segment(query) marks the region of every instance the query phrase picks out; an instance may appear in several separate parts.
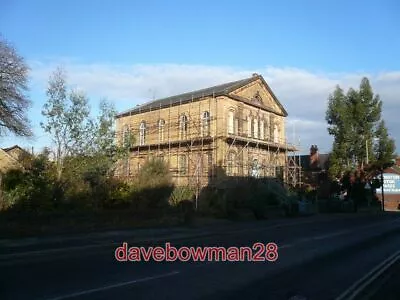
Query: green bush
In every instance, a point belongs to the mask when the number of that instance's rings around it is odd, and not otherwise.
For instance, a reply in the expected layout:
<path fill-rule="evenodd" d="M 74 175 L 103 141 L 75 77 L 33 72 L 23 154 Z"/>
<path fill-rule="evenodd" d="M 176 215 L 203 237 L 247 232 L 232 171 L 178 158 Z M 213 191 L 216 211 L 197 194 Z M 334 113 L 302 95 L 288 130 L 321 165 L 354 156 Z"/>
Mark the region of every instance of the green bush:
<path fill-rule="evenodd" d="M 36 211 L 34 212 L 54 210 L 54 170 L 44 155 L 39 155 L 39 156 L 27 158 L 24 161 L 25 170 L 11 170 L 5 173 L 2 177 L 2 200 L 1 209 L 11 209 L 21 211 Z"/>
<path fill-rule="evenodd" d="M 188 200 L 192 200 L 195 196 L 195 190 L 192 188 L 185 186 L 180 186 L 174 188 L 169 198 L 169 202 L 171 206 L 177 206 L 183 201 Z"/>
<path fill-rule="evenodd" d="M 132 194 L 132 196 L 134 203 L 134 207 L 139 210 L 158 209 L 163 209 L 167 208 L 169 204 L 168 200 L 172 192 L 174 187 L 172 184 L 168 185 L 161 185 L 160 185 L 148 187 L 149 186 L 139 186 L 137 190 Z"/>
<path fill-rule="evenodd" d="M 287 192 L 286 188 L 274 180 L 258 179 L 245 179 L 241 180 L 226 181 L 219 187 L 218 185 L 215 189 L 207 188 L 201 192 L 199 199 L 200 206 L 202 211 L 221 217 L 234 218 L 246 211 L 252 211 L 255 217 L 261 219 L 267 217 L 269 207 L 273 206 L 278 207 L 284 202 L 287 197 Z"/>
<path fill-rule="evenodd" d="M 150 187 L 164 185 L 171 185 L 171 175 L 169 171 L 168 165 L 161 159 L 157 158 L 150 158 L 143 166 L 140 170 L 138 176 L 138 180 L 140 185 L 144 187 Z"/>
<path fill-rule="evenodd" d="M 169 204 L 169 199 L 174 188 L 168 166 L 164 161 L 158 158 L 150 158 L 143 166 L 140 171 L 136 180 L 132 182 L 130 195 L 129 198 L 135 208 L 140 210 L 145 209 L 155 209 L 166 208 Z"/>
<path fill-rule="evenodd" d="M 108 191 L 108 196 L 104 204 L 105 208 L 128 207 L 132 203 L 132 199 L 133 189 L 132 185 L 126 182 L 116 179 L 110 178 L 107 183 Z"/>
<path fill-rule="evenodd" d="M 19 169 L 11 169 L 3 176 L 2 177 L 2 190 L 7 192 L 13 190 L 24 181 L 25 177 L 26 177 L 23 171 Z"/>

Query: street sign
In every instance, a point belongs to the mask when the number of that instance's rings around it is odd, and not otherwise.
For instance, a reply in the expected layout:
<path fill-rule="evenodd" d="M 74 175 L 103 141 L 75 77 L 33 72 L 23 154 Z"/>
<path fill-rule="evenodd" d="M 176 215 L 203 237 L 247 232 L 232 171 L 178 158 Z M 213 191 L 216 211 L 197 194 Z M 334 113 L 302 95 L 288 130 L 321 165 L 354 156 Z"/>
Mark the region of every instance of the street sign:
<path fill-rule="evenodd" d="M 400 194 L 400 175 L 391 173 L 384 173 L 383 176 L 383 185 L 384 193 L 387 194 Z M 381 194 L 381 190 L 379 188 L 376 193 Z"/>

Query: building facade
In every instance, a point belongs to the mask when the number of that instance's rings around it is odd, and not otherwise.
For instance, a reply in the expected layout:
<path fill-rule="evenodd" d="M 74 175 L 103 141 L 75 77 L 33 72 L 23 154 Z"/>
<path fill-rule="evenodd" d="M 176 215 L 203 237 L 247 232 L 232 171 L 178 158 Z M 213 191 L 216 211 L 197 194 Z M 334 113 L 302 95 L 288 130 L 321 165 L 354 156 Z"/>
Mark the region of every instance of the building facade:
<path fill-rule="evenodd" d="M 14 145 L 14 146 L 6 148 L 0 148 L 0 175 L 1 173 L 5 173 L 8 171 L 12 169 L 21 169 L 22 167 L 21 162 L 24 157 L 25 156 L 29 156 L 30 154 L 28 152 L 17 145 Z"/>
<path fill-rule="evenodd" d="M 196 91 L 149 102 L 117 115 L 117 129 L 119 142 L 124 142 L 133 134 L 135 142 L 131 145 L 129 158 L 122 162 L 118 170 L 118 176 L 135 176 L 149 157 L 160 157 L 168 163 L 174 182 L 179 185 L 204 186 L 227 177 L 279 177 L 290 181 L 292 173 L 288 166 L 288 152 L 296 150 L 294 146 L 289 145 L 286 140 L 285 120 L 288 114 L 263 78 L 256 73 L 252 77 Z"/>

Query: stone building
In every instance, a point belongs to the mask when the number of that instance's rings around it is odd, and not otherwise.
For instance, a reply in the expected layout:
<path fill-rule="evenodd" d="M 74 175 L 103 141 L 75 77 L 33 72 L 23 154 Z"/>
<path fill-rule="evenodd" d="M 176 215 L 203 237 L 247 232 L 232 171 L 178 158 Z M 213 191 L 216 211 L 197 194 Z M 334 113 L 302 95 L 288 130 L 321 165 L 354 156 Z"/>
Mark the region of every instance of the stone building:
<path fill-rule="evenodd" d="M 21 162 L 24 156 L 26 155 L 30 155 L 27 151 L 23 149 L 19 146 L 18 145 L 14 145 L 14 146 L 6 148 L 0 148 L 0 173 L 5 173 L 10 170 L 13 169 L 18 169 L 22 168 Z"/>
<path fill-rule="evenodd" d="M 119 142 L 125 141 L 132 133 L 135 138 L 135 143 L 131 145 L 129 158 L 122 162 L 118 172 L 118 176 L 135 176 L 150 156 L 163 158 L 168 164 L 176 185 L 187 185 L 204 186 L 223 178 L 231 177 L 280 177 L 289 182 L 293 179 L 293 163 L 290 168 L 288 162 L 288 152 L 296 151 L 295 147 L 288 144 L 286 140 L 285 120 L 288 114 L 261 75 L 255 74 L 252 77 L 179 95 L 153 101 L 118 114 L 116 122 Z"/>

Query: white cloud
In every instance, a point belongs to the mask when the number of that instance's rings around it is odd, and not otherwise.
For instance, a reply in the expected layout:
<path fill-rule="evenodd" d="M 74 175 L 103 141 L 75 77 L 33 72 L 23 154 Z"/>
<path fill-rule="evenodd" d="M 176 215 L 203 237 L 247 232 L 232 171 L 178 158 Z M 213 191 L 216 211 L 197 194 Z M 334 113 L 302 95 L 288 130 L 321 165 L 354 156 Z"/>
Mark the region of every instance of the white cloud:
<path fill-rule="evenodd" d="M 296 123 L 296 136 L 300 137 L 303 148 L 306 152 L 311 144 L 317 144 L 322 151 L 329 151 L 332 139 L 327 135 L 325 116 L 327 98 L 337 84 L 341 85 L 345 90 L 351 86 L 358 87 L 362 76 L 369 76 L 375 92 L 379 93 L 384 101 L 384 115 L 391 134 L 400 143 L 399 121 L 398 115 L 400 111 L 400 71 L 372 74 L 350 73 L 332 73 L 314 72 L 293 68 L 282 68 L 269 66 L 254 70 L 247 70 L 224 66 L 188 65 L 167 64 L 155 65 L 134 65 L 128 66 L 104 64 L 86 64 L 75 61 L 64 60 L 60 63 L 67 69 L 69 83 L 75 87 L 86 90 L 94 107 L 103 96 L 115 102 L 119 111 L 125 110 L 147 101 L 176 94 L 248 77 L 255 72 L 262 74 L 289 113 L 287 132 L 288 138 L 292 139 L 292 124 Z M 31 64 L 32 71 L 31 75 L 33 88 L 44 90 L 48 76 L 60 62 L 35 62 Z"/>

